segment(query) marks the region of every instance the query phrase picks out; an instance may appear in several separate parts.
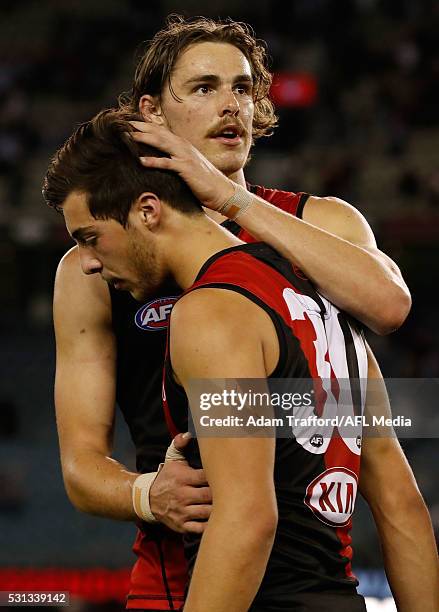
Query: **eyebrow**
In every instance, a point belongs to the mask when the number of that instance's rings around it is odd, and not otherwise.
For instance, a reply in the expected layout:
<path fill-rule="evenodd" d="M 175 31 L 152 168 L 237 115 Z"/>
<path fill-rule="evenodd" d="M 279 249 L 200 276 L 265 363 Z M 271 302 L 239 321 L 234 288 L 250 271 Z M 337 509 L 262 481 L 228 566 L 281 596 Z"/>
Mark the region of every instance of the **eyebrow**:
<path fill-rule="evenodd" d="M 83 241 L 86 236 L 87 233 L 91 231 L 96 231 L 94 227 L 92 226 L 85 226 L 87 227 L 79 228 L 71 233 L 71 237 L 76 240 L 80 242 Z"/>
<path fill-rule="evenodd" d="M 199 75 L 192 77 L 185 82 L 184 85 L 189 85 L 193 83 L 206 82 L 218 84 L 221 80 L 218 75 L 210 74 L 204 75 Z M 236 76 L 233 80 L 233 84 L 246 82 L 253 84 L 253 79 L 251 75 L 247 74 L 243 74 Z"/>

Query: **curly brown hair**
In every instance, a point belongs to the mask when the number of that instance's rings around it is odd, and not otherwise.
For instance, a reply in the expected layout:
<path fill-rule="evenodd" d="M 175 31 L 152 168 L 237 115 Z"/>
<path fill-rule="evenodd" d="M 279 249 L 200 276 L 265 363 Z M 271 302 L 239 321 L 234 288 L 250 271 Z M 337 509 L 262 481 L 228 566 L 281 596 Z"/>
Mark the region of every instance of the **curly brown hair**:
<path fill-rule="evenodd" d="M 166 82 L 175 99 L 179 100 L 172 88 L 171 77 L 174 66 L 180 55 L 188 46 L 202 42 L 212 42 L 229 43 L 240 49 L 250 63 L 254 84 L 254 104 L 253 139 L 271 135 L 278 122 L 269 95 L 272 77 L 268 69 L 268 61 L 265 43 L 255 38 L 253 30 L 249 25 L 229 19 L 215 21 L 206 17 L 185 18 L 179 15 L 169 15 L 165 28 L 157 32 L 153 39 L 148 42 L 145 52 L 138 62 L 131 92 L 121 95 L 118 102 L 122 107 L 134 112 L 138 111 L 141 97 L 146 94 L 160 97 Z"/>

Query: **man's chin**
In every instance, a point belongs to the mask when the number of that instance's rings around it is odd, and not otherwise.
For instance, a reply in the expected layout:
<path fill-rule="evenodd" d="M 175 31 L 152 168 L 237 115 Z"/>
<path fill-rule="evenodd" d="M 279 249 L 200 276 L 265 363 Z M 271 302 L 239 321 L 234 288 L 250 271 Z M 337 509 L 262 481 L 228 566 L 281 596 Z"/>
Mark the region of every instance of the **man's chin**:
<path fill-rule="evenodd" d="M 129 292 L 134 299 L 139 302 L 144 303 L 153 298 L 157 295 L 157 290 L 158 292 L 159 287 L 154 287 L 156 288 L 151 287 L 147 288 L 143 287 L 140 288 L 139 287 L 135 288 L 128 289 Z"/>
<path fill-rule="evenodd" d="M 143 289 L 136 288 L 134 289 L 128 289 L 128 291 L 133 298 L 137 301 L 139 302 L 143 302 L 148 299 L 151 295 L 151 292 L 149 292 Z"/>
<path fill-rule="evenodd" d="M 243 169 L 246 164 L 248 154 L 240 148 L 235 150 L 229 150 L 222 148 L 222 150 L 218 150 L 212 151 L 210 155 L 206 155 L 211 163 L 226 176 L 229 176 L 238 172 Z"/>
<path fill-rule="evenodd" d="M 132 284 L 126 286 L 126 290 L 130 293 L 133 298 L 138 301 L 144 303 L 149 300 L 157 297 L 163 290 L 165 295 L 169 293 L 171 287 L 171 291 L 175 293 L 175 288 L 176 286 L 174 278 L 169 274 L 164 274 L 163 276 L 152 279 L 148 285 Z"/>

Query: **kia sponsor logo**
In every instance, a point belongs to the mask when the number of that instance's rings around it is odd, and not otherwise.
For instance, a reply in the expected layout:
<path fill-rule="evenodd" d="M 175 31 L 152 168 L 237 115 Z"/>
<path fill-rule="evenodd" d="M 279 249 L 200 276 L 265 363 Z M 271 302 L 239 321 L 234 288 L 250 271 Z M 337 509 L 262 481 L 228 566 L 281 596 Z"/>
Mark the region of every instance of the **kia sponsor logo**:
<path fill-rule="evenodd" d="M 343 467 L 335 467 L 326 470 L 317 477 L 308 485 L 304 501 L 305 503 L 317 517 L 321 521 L 326 524 L 335 527 L 339 527 L 347 525 L 353 512 L 354 508 L 357 490 L 357 477 L 355 473 L 348 469 Z"/>
<path fill-rule="evenodd" d="M 142 306 L 137 312 L 135 316 L 135 324 L 141 329 L 147 331 L 158 331 L 167 329 L 170 315 L 173 306 L 179 297 L 171 296 L 172 297 L 157 298 Z"/>

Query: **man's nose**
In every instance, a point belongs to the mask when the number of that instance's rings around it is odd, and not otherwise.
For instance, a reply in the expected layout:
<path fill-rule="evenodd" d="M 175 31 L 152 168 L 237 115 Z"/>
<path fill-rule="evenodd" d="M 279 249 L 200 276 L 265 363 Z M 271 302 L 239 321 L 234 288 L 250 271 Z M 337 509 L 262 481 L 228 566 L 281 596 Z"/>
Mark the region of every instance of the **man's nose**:
<path fill-rule="evenodd" d="M 101 271 L 103 266 L 101 262 L 95 257 L 85 252 L 80 254 L 80 259 L 81 267 L 83 272 L 88 275 L 97 273 Z"/>
<path fill-rule="evenodd" d="M 237 99 L 233 91 L 228 91 L 224 93 L 221 99 L 221 113 L 220 111 L 221 116 L 228 114 L 236 116 L 239 112 L 240 107 Z"/>

